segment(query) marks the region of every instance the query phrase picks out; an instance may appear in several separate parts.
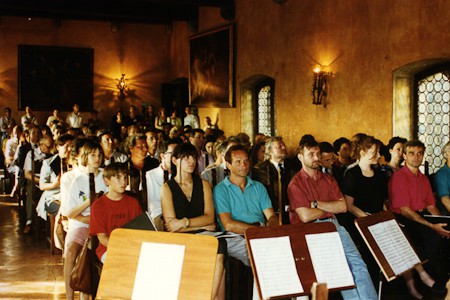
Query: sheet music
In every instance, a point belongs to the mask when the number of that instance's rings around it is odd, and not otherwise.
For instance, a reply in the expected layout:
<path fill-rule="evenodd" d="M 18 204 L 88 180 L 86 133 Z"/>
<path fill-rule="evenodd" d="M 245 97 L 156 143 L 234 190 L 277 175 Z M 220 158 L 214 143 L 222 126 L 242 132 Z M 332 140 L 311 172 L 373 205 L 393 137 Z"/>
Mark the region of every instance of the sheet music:
<path fill-rule="evenodd" d="M 271 297 L 283 295 L 302 293 L 303 289 L 298 275 L 289 237 L 288 235 L 283 237 L 267 238 L 251 239 L 250 243 L 259 281 L 263 299 L 267 299 Z"/>
<path fill-rule="evenodd" d="M 394 271 L 395 276 L 411 268 L 420 262 L 420 260 L 414 251 L 403 233 L 395 220 L 393 218 L 392 220 L 381 222 L 368 227 L 369 230 L 393 271 Z"/>
<path fill-rule="evenodd" d="M 341 240 L 337 232 L 326 232 L 328 233 L 309 234 L 305 235 L 314 270 L 318 283 L 327 283 L 328 290 L 329 289 L 354 285 L 354 281 L 345 256 Z"/>
<path fill-rule="evenodd" d="M 179 245 L 143 242 L 141 248 L 132 295 L 132 300 L 157 299 L 177 299 L 183 265 L 185 246 Z"/>

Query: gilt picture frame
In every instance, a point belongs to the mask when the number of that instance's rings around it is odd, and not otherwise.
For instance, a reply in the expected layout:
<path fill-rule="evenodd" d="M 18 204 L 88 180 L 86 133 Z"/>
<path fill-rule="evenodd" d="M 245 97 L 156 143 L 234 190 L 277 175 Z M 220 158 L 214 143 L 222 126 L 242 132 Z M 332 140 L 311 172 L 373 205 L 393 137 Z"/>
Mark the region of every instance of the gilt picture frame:
<path fill-rule="evenodd" d="M 199 107 L 233 107 L 234 84 L 233 79 L 233 68 L 234 64 L 233 57 L 233 24 L 228 26 L 219 28 L 195 35 L 190 37 L 190 51 L 189 92 L 190 104 Z"/>

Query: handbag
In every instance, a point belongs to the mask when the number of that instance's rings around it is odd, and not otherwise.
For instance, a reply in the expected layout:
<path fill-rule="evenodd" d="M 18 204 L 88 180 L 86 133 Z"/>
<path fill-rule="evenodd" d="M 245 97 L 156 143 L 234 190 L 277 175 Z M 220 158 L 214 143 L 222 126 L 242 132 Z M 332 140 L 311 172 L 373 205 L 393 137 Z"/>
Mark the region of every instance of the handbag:
<path fill-rule="evenodd" d="M 85 241 L 83 246 L 79 253 L 70 277 L 70 284 L 71 288 L 75 291 L 79 291 L 88 294 L 92 294 L 91 273 L 92 257 L 93 253 L 89 246 L 90 246 L 90 236 L 88 236 Z M 90 172 L 89 177 L 90 201 L 91 206 L 93 204 L 96 198 L 95 189 L 95 181 L 94 174 Z"/>
<path fill-rule="evenodd" d="M 79 291 L 87 294 L 91 294 L 91 264 L 92 260 L 91 256 L 92 254 L 90 248 L 89 250 L 90 237 L 87 237 L 83 246 L 79 253 L 70 277 L 70 284 L 71 288 L 75 291 Z"/>

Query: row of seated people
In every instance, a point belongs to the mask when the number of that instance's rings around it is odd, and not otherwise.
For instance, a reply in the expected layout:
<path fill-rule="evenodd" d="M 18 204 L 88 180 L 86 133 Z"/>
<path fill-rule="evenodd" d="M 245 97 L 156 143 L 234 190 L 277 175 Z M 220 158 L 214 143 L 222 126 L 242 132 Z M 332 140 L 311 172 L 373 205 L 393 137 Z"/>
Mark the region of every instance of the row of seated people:
<path fill-rule="evenodd" d="M 238 145 L 240 139 L 230 139 L 217 143 L 215 148 L 216 160 L 210 168 L 205 167 L 213 161 L 210 153 L 201 150 L 205 144 L 204 133 L 200 130 L 190 132 L 189 143 L 174 140 L 160 143 L 159 152 L 160 161 L 148 155 L 148 136 L 131 135 L 125 145 L 129 156 L 116 151 L 111 133 L 105 132 L 99 134 L 100 143 L 92 140 L 77 142 L 72 146 L 76 165 L 87 173 L 96 173 L 96 191 L 108 190 L 104 182 L 111 182 L 111 177 L 125 177 L 130 179 L 128 190 L 137 198 L 141 209 L 149 210 L 158 227 L 171 231 L 185 231 L 212 230 L 214 226 L 214 214 L 218 215 L 220 229 L 242 234 L 248 227 L 264 224 L 275 226 L 280 224 L 306 222 L 317 220 L 334 222 L 343 240 L 348 260 L 352 267 L 357 289 L 343 292 L 344 299 L 359 295 L 360 299 L 371 299 L 375 296 L 372 282 L 367 277 L 367 269 L 350 239 L 335 219 L 334 214 L 343 213 L 346 209 L 359 218 L 357 207 L 364 213 L 374 213 L 383 209 L 369 201 L 370 210 L 364 208 L 364 196 L 359 202 L 356 196 L 341 186 L 344 196 L 333 178 L 321 172 L 322 163 L 321 148 L 310 135 L 301 139 L 297 157 L 291 160 L 286 157 L 286 147 L 280 138 L 270 138 L 265 143 L 265 160 L 253 166 L 252 176 L 257 182 L 249 178 L 250 160 L 247 146 Z M 89 221 L 89 184 L 86 176 L 77 175 L 75 167 L 73 176 L 84 178 L 75 180 L 64 173 L 64 163 L 60 167 L 59 174 L 55 163 L 47 158 L 40 173 L 34 166 L 34 176 L 30 176 L 34 165 L 30 162 L 44 159 L 52 147 L 52 138 L 47 135 L 39 140 L 39 130 L 34 127 L 30 131 L 31 148 L 39 141 L 39 146 L 27 154 L 23 170 L 28 180 L 34 179 L 44 191 L 60 187 L 61 212 L 69 218 L 69 231 L 66 250 L 65 270 L 71 270 L 68 256 L 75 258 L 87 234 L 86 225 Z M 373 168 L 378 164 L 380 143 L 372 137 L 358 135 L 353 142 L 358 163 L 352 166 L 362 170 L 363 177 L 372 178 L 383 168 Z M 228 254 L 241 260 L 244 264 L 249 265 L 243 238 L 227 239 Z M 71 136 L 63 135 L 57 139 L 58 154 L 52 157 L 64 162 L 72 141 Z M 103 180 L 100 167 L 112 162 L 128 162 L 126 172 L 114 172 Z M 419 270 L 420 278 L 429 286 L 439 289 L 434 280 L 423 270 Z M 223 269 L 216 278 L 214 293 L 220 298 L 222 291 Z M 46 175 L 42 173 L 47 163 L 55 174 L 54 179 L 48 179 L 49 186 L 45 186 Z M 431 229 L 447 237 L 448 231 L 442 230 L 442 226 L 423 223 L 423 227 Z M 396 207 L 394 199 L 389 196 L 391 209 L 401 215 L 409 216 L 402 212 L 406 206 Z M 413 212 L 426 209 L 433 214 L 439 214 L 429 202 L 419 210 L 414 202 Z M 281 188 L 274 185 L 270 171 L 273 167 L 277 172 L 277 183 L 281 183 Z M 56 196 L 44 197 L 44 207 L 50 208 Z M 411 294 L 420 297 L 411 280 L 407 279 Z M 409 147 L 419 149 L 415 156 L 423 158 L 423 144 Z M 201 182 L 195 174 L 200 173 L 206 180 Z M 380 198 L 384 201 L 389 198 L 384 193 Z M 245 204 L 256 200 L 253 207 Z M 229 171 L 230 176 L 225 176 L 225 170 Z M 388 181 L 376 180 L 387 185 Z M 34 191 L 29 191 L 29 195 L 35 196 Z M 68 194 L 64 196 L 64 185 Z M 62 179 L 70 177 L 69 182 Z M 215 186 L 212 193 L 210 185 Z M 359 181 L 355 187 L 361 187 Z M 104 232 L 108 237 L 110 232 Z"/>

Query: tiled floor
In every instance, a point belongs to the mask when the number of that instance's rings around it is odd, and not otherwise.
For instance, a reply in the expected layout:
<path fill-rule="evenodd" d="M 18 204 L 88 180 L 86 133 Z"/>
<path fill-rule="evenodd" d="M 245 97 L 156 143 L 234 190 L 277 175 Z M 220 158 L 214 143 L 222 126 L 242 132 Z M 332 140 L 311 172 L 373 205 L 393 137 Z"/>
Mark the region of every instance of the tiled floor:
<path fill-rule="evenodd" d="M 63 278 L 62 255 L 51 255 L 50 251 L 44 239 L 39 240 L 32 234 L 26 235 L 22 233 L 23 227 L 21 220 L 21 210 L 18 206 L 16 200 L 8 197 L 0 197 L 0 299 L 66 299 Z"/>
<path fill-rule="evenodd" d="M 64 287 L 63 276 L 62 259 L 61 255 L 51 255 L 50 251 L 44 239 L 38 239 L 32 234 L 26 235 L 22 233 L 23 227 L 23 208 L 19 208 L 15 199 L 7 197 L 0 196 L 0 299 L 66 299 Z M 383 288 L 382 299 L 389 300 L 395 300 L 410 299 L 406 290 L 403 280 L 399 278 L 390 283 L 385 283 Z M 422 286 L 418 287 L 426 297 L 423 299 L 444 299 L 444 296 L 436 296 L 431 294 Z M 330 295 L 330 299 L 339 299 L 340 295 L 335 293 Z"/>

